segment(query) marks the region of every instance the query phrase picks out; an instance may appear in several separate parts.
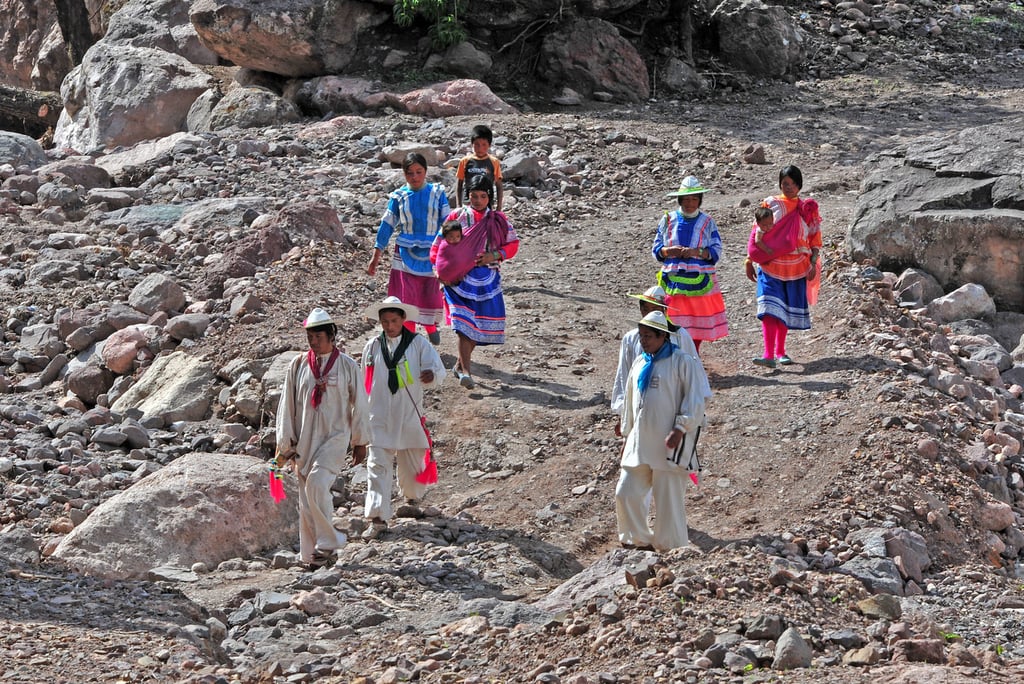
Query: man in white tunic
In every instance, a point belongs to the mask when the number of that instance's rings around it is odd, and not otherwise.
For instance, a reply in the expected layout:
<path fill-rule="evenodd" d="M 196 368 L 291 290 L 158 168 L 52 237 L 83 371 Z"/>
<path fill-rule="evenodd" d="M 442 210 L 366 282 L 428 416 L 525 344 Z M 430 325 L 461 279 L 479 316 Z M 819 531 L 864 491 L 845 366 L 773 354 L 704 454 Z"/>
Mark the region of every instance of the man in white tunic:
<path fill-rule="evenodd" d="M 627 380 L 624 401 L 622 432 L 625 437 L 620 477 L 616 490 L 616 511 L 619 539 L 623 546 L 663 550 L 685 546 L 689 543 L 685 509 L 686 461 L 677 462 L 677 452 L 683 444 L 686 434 L 697 430 L 703 420 L 705 402 L 700 382 L 700 368 L 693 357 L 678 350 L 670 340 L 669 324 L 663 312 L 656 311 L 647 314 L 638 324 L 639 338 L 643 351 L 633 364 Z M 657 511 L 653 531 L 648 522 L 648 494 L 652 492 Z"/>
<path fill-rule="evenodd" d="M 423 336 L 411 332 L 405 325 L 406 320 L 416 320 L 418 314 L 416 306 L 405 304 L 397 297 L 390 296 L 366 309 L 365 316 L 381 323 L 381 333 L 366 343 L 363 353 L 362 362 L 369 399 L 370 440 L 367 467 L 368 478 L 364 514 L 372 522 L 362 536 L 367 540 L 378 538 L 385 531 L 392 516 L 391 501 L 396 462 L 398 479 L 402 495 L 411 502 L 421 499 L 426 491 L 426 484 L 416 478 L 425 468 L 425 451 L 429 445 L 425 429 L 425 414 L 423 404 L 423 389 L 439 386 L 446 374 L 441 359 L 436 350 Z"/>
<path fill-rule="evenodd" d="M 365 391 L 360 383 L 358 364 L 350 357 L 342 353 L 335 344 L 337 325 L 326 311 L 316 307 L 304 322 L 309 350 L 293 359 L 286 374 L 276 418 L 276 435 L 279 460 L 293 459 L 299 485 L 300 555 L 304 563 L 317 565 L 328 561 L 347 541 L 346 535 L 334 528 L 332 521 L 334 510 L 331 488 L 346 463 L 347 453 L 351 444 L 353 464 L 361 462 L 366 458 L 366 445 L 369 440 L 368 412 Z"/>
<path fill-rule="evenodd" d="M 619 359 L 611 396 L 611 409 L 618 417 L 615 430 L 616 436 L 621 436 L 621 421 L 627 377 L 635 360 L 642 352 L 639 340 L 638 328 L 635 327 L 623 335 L 620 344 Z M 700 366 L 702 391 L 707 402 L 712 395 L 708 380 L 692 339 L 685 329 L 672 325 L 670 320 L 669 328 L 672 332 L 671 341 L 677 348 L 693 357 Z M 642 295 L 632 294 L 627 295 L 639 300 L 640 316 L 642 317 L 653 311 L 667 312 L 666 293 L 659 284 L 648 288 Z"/>

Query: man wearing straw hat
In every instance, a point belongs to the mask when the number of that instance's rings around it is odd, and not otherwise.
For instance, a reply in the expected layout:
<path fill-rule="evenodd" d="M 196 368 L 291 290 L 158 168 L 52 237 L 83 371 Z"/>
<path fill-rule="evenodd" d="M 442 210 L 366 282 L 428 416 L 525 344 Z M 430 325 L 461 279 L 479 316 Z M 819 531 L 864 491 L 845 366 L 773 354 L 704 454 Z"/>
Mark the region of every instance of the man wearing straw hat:
<path fill-rule="evenodd" d="M 611 394 L 611 409 L 618 418 L 615 429 L 616 436 L 621 436 L 621 419 L 626 382 L 634 361 L 642 353 L 637 326 L 633 328 L 623 335 L 620 344 L 619 360 Z M 703 366 L 700 362 L 694 343 L 687 331 L 669 321 L 669 327 L 672 332 L 671 340 L 676 347 L 695 358 L 701 369 L 702 390 L 707 401 L 712 395 Z M 654 285 L 641 294 L 630 294 L 626 295 L 639 300 L 640 317 L 654 311 L 666 312 L 666 293 L 660 285 Z"/>
<path fill-rule="evenodd" d="M 625 441 L 620 464 L 620 477 L 615 493 L 618 534 L 623 547 L 664 550 L 689 545 L 685 506 L 685 490 L 687 478 L 687 463 L 680 453 L 686 442 L 686 436 L 697 431 L 703 421 L 705 400 L 700 384 L 700 370 L 693 357 L 678 350 L 670 340 L 669 324 L 664 312 L 652 311 L 638 322 L 638 333 L 643 352 L 633 364 L 626 385 L 622 425 Z M 649 499 L 651 493 L 657 510 L 653 530 L 648 523 Z"/>
<path fill-rule="evenodd" d="M 335 343 L 337 332 L 336 323 L 324 309 L 314 308 L 303 322 L 309 347 L 307 353 L 296 356 L 286 374 L 276 417 L 277 459 L 293 459 L 299 485 L 300 555 L 304 563 L 315 566 L 327 563 L 347 541 L 346 535 L 334 528 L 332 521 L 334 510 L 331 488 L 340 472 L 346 465 L 346 456 L 351 444 L 353 464 L 365 461 L 367 444 L 370 435 L 365 391 L 360 383 L 358 366 L 352 358 L 340 352 Z"/>
<path fill-rule="evenodd" d="M 402 495 L 411 503 L 423 497 L 427 483 L 419 476 L 426 466 L 425 453 L 430 444 L 425 425 L 424 388 L 439 387 L 446 374 L 441 359 L 436 350 L 423 336 L 413 333 L 405 326 L 406 320 L 415 320 L 418 314 L 416 307 L 402 302 L 398 297 L 389 296 L 381 302 L 370 305 L 364 312 L 365 317 L 380 323 L 381 333 L 368 341 L 363 350 L 362 360 L 366 389 L 369 399 L 369 419 L 371 435 L 367 463 L 367 486 L 364 514 L 371 522 L 361 536 L 367 541 L 378 538 L 384 533 L 392 516 L 391 498 L 396 467 Z"/>

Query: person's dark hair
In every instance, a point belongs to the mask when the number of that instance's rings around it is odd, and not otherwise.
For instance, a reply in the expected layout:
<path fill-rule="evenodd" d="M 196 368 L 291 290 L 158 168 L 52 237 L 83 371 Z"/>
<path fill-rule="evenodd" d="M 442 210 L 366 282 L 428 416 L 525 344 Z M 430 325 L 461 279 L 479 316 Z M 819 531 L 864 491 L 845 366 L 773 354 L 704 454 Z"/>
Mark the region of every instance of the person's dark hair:
<path fill-rule="evenodd" d="M 451 232 L 458 230 L 460 232 L 462 232 L 462 226 L 460 222 L 456 220 L 450 220 L 444 222 L 441 228 L 442 236 L 447 236 Z"/>
<path fill-rule="evenodd" d="M 306 332 L 325 332 L 330 340 L 335 340 L 337 335 L 337 326 L 333 323 L 323 324 L 323 325 L 307 327 Z"/>
<path fill-rule="evenodd" d="M 766 218 L 773 218 L 773 213 L 771 209 L 763 206 L 760 206 L 755 209 L 754 214 L 755 221 L 760 221 Z"/>
<path fill-rule="evenodd" d="M 489 144 L 493 143 L 493 134 L 490 128 L 485 125 L 477 125 L 472 129 L 471 142 L 481 138 L 486 140 Z"/>
<path fill-rule="evenodd" d="M 781 186 L 783 179 L 787 177 L 793 181 L 799 189 L 802 189 L 802 185 L 803 183 L 801 170 L 796 165 L 788 165 L 779 172 L 779 185 Z"/>
<path fill-rule="evenodd" d="M 644 323 L 639 323 L 637 328 L 642 327 L 646 328 L 649 330 L 656 333 L 659 337 L 668 338 L 670 333 L 658 328 L 651 326 L 649 326 Z"/>
<path fill-rule="evenodd" d="M 704 195 L 704 193 L 698 193 L 697 196 L 699 201 L 698 203 L 698 207 L 702 206 Z M 681 208 L 684 197 L 690 196 L 692 195 L 679 195 L 678 198 L 678 203 Z"/>
<path fill-rule="evenodd" d="M 489 177 L 483 174 L 471 176 L 467 184 L 467 195 L 475 191 L 486 191 L 489 199 L 488 205 L 491 206 L 494 200 L 494 188 L 493 183 Z"/>
<path fill-rule="evenodd" d="M 407 319 L 406 313 L 403 309 L 395 307 L 383 307 L 378 312 L 378 318 L 383 314 L 388 312 L 392 312 L 397 314 L 403 319 Z"/>
<path fill-rule="evenodd" d="M 428 168 L 427 162 L 425 158 L 421 153 L 411 152 L 405 156 L 402 165 L 403 172 L 407 171 L 412 165 L 417 164 L 426 169 Z"/>

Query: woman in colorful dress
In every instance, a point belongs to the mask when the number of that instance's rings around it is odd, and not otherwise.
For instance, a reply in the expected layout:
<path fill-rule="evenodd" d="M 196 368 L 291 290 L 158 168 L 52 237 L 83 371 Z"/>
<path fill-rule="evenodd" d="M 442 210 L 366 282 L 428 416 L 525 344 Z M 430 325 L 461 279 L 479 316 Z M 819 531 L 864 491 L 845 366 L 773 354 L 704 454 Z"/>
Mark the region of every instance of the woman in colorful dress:
<path fill-rule="evenodd" d="M 665 197 L 678 197 L 679 209 L 665 214 L 658 226 L 652 250 L 654 257 L 662 264 L 657 283 L 665 290 L 668 316 L 675 323 L 688 331 L 699 354 L 701 342 L 717 340 L 726 336 L 728 331 L 724 300 L 716 278 L 716 265 L 722 253 L 722 243 L 715 221 L 700 209 L 704 194 L 710 190 L 702 186 L 696 177 L 690 176 L 684 178 L 678 190 L 668 193 Z"/>
<path fill-rule="evenodd" d="M 431 253 L 431 260 L 436 262 L 449 260 L 448 250 L 452 251 L 451 259 L 466 262 L 468 270 L 462 277 L 442 281 L 448 321 L 455 330 L 458 338 L 458 361 L 454 371 L 461 385 L 469 390 L 476 386 L 471 373 L 471 355 L 477 345 L 497 345 L 505 342 L 505 308 L 501 284 L 500 264 L 514 256 L 518 250 L 519 239 L 504 213 L 490 209 L 494 199 L 493 183 L 487 176 L 473 176 L 468 183 L 469 205 L 460 207 L 446 218 L 450 221 L 458 221 L 462 227 L 462 239 L 454 244 L 448 243 L 440 233 L 436 238 Z M 463 260 L 459 255 L 466 250 L 471 250 L 468 260 Z"/>
<path fill-rule="evenodd" d="M 780 195 L 764 199 L 762 205 L 772 210 L 775 222 L 771 230 L 787 237 L 791 248 L 757 267 L 749 257 L 745 262 L 747 277 L 757 282 L 757 316 L 762 322 L 764 345 L 763 356 L 752 360 L 755 365 L 771 368 L 794 363 L 785 350 L 788 330 L 803 330 L 811 328 L 810 307 L 817 300 L 817 287 L 820 280 L 818 257 L 822 244 L 818 203 L 812 199 L 801 199 L 799 195 L 803 184 L 801 170 L 790 164 L 779 172 Z"/>
<path fill-rule="evenodd" d="M 437 327 L 441 320 L 443 303 L 438 281 L 433 272 L 429 256 L 431 246 L 450 207 L 443 185 L 427 182 L 427 161 L 421 154 L 411 153 L 406 156 L 402 167 L 407 184 L 391 193 L 385 213 L 378 228 L 373 255 L 367 267 L 367 274 L 374 275 L 393 233 L 397 232 L 387 292 L 407 304 L 415 306 L 418 313 L 414 320 L 407 320 L 405 324 L 413 333 L 418 322 L 424 329 L 431 343 L 439 345 L 440 335 Z"/>

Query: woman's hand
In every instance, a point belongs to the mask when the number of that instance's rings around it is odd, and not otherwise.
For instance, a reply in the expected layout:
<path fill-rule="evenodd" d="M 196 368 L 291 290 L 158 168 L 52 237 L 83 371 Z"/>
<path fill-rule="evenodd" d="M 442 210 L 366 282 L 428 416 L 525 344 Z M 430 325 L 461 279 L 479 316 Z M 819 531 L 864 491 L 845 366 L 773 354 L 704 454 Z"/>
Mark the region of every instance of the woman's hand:
<path fill-rule="evenodd" d="M 745 260 L 745 266 L 746 276 L 751 282 L 756 282 L 756 270 L 753 261 L 749 259 Z"/>
<path fill-rule="evenodd" d="M 665 439 L 666 447 L 673 450 L 677 448 L 682 441 L 684 436 L 684 432 L 678 428 L 674 428 Z"/>
<path fill-rule="evenodd" d="M 495 262 L 496 258 L 493 251 L 488 251 L 490 252 L 485 252 L 477 256 L 475 263 L 478 266 L 488 265 Z"/>
<path fill-rule="evenodd" d="M 818 255 L 817 251 L 811 251 L 810 266 L 805 277 L 808 281 L 814 278 L 817 272 L 818 267 Z"/>
<path fill-rule="evenodd" d="M 376 275 L 376 271 L 380 261 L 382 253 L 381 250 L 375 248 L 373 255 L 367 267 L 366 273 L 371 276 Z"/>

